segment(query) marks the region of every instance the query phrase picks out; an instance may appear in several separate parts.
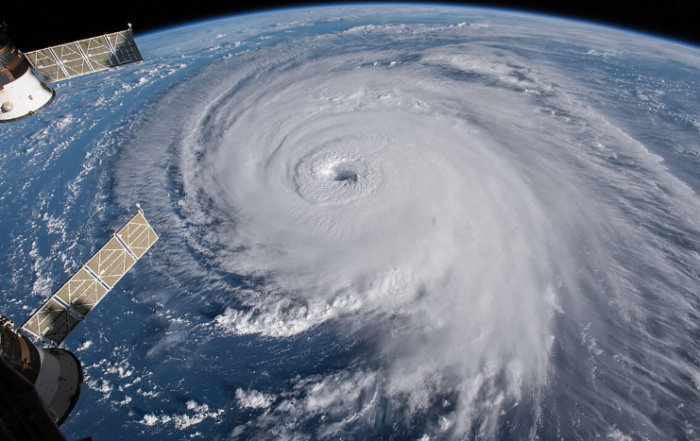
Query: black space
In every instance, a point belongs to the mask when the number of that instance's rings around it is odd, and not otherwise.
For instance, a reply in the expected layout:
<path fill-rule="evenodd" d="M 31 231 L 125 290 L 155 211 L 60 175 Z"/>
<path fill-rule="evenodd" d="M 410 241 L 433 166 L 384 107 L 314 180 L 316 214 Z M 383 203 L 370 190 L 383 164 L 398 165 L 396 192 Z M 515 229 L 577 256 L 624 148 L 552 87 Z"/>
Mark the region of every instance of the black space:
<path fill-rule="evenodd" d="M 191 1 L 133 0 L 109 1 L 63 0 L 50 7 L 39 6 L 44 2 L 32 2 L 25 0 L 2 0 L 0 8 L 0 21 L 4 20 L 9 25 L 8 35 L 21 50 L 28 51 L 115 31 L 125 29 L 128 22 L 133 23 L 135 35 L 181 24 L 242 13 L 259 12 L 281 8 L 327 4 L 329 2 L 259 1 L 254 4 L 239 1 L 215 2 L 208 0 Z M 552 0 L 499 0 L 485 1 L 469 2 L 444 2 L 445 4 L 483 6 L 532 12 L 591 21 L 655 35 L 694 45 L 700 46 L 700 0 L 669 0 L 662 2 L 650 2 L 623 0 L 576 0 L 572 1 Z"/>

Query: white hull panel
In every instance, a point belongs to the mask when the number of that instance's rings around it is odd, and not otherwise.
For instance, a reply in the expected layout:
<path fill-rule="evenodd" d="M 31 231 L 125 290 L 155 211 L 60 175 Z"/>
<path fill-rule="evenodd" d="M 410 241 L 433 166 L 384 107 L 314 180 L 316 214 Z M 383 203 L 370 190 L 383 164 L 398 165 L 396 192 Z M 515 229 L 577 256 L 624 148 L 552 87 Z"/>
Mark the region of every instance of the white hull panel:
<path fill-rule="evenodd" d="M 22 76 L 4 86 L 0 93 L 0 122 L 8 122 L 17 120 L 32 115 L 45 107 L 53 101 L 56 92 L 42 83 L 34 74 L 31 70 L 27 70 Z"/>

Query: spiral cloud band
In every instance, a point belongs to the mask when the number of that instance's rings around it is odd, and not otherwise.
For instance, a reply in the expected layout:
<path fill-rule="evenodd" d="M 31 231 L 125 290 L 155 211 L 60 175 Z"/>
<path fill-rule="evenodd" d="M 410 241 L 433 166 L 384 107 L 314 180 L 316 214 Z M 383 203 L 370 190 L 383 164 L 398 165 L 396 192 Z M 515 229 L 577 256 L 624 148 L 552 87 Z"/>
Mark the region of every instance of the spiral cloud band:
<path fill-rule="evenodd" d="M 314 331 L 326 329 L 343 341 L 360 341 L 339 366 L 293 376 L 286 390 L 236 390 L 239 407 L 260 411 L 232 433 L 252 437 L 292 438 L 307 429 L 322 438 L 364 429 L 377 434 L 396 421 L 405 436 L 488 437 L 509 432 L 509 423 L 532 436 L 577 433 L 571 421 L 584 420 L 582 433 L 659 435 L 678 412 L 696 412 L 698 400 L 680 409 L 681 396 L 660 386 L 691 377 L 700 386 L 697 358 L 680 360 L 665 351 L 690 345 L 679 329 L 690 329 L 690 297 L 698 281 L 687 267 L 698 264 L 692 216 L 700 207 L 693 191 L 618 119 L 604 93 L 538 45 L 549 37 L 544 30 L 487 20 L 443 25 L 408 24 L 355 26 L 321 35 L 296 35 L 250 52 L 233 45 L 217 48 L 222 57 L 209 61 L 161 93 L 150 117 L 138 125 L 120 157 L 115 174 L 115 195 L 126 204 L 135 194 L 148 205 L 171 259 L 154 265 L 179 283 L 195 283 L 215 292 L 223 307 L 196 332 L 228 338 L 294 339 L 305 334 L 318 342 L 317 355 L 328 342 Z M 608 43 L 573 26 L 563 38 L 576 54 L 606 50 Z M 656 392 L 643 401 L 631 391 L 642 388 Z M 619 36 L 622 47 L 632 47 L 631 37 Z M 663 312 L 653 305 L 671 305 Z M 650 412 L 659 416 L 649 424 Z"/>

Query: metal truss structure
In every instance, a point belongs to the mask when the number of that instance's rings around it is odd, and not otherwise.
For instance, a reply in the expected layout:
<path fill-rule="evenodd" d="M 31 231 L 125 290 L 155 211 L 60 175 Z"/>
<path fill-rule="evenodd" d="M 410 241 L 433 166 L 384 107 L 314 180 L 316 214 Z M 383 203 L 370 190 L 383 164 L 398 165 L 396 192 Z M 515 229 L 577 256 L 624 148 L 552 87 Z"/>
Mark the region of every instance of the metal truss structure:
<path fill-rule="evenodd" d="M 70 333 L 147 251 L 158 239 L 157 235 L 140 210 L 55 293 L 19 328 L 28 334 L 53 346 L 59 346 Z"/>
<path fill-rule="evenodd" d="M 44 83 L 50 83 L 92 73 L 121 65 L 139 61 L 143 59 L 133 37 L 131 26 L 127 30 L 86 39 L 25 53 L 25 57 L 40 76 Z"/>

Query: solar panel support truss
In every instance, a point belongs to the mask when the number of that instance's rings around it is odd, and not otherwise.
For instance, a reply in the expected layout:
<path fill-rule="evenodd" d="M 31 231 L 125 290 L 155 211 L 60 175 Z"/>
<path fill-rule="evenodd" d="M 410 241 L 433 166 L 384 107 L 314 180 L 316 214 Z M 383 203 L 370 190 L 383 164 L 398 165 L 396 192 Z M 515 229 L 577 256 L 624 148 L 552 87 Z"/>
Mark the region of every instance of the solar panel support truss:
<path fill-rule="evenodd" d="M 25 53 L 26 58 L 45 83 L 51 83 L 83 75 L 142 60 L 141 54 L 134 40 L 131 26 L 126 30 L 112 33 Z"/>
<path fill-rule="evenodd" d="M 138 212 L 62 286 L 20 327 L 22 331 L 52 346 L 59 346 L 70 333 L 149 249 L 158 240 L 158 236 L 148 222 L 140 208 Z"/>

